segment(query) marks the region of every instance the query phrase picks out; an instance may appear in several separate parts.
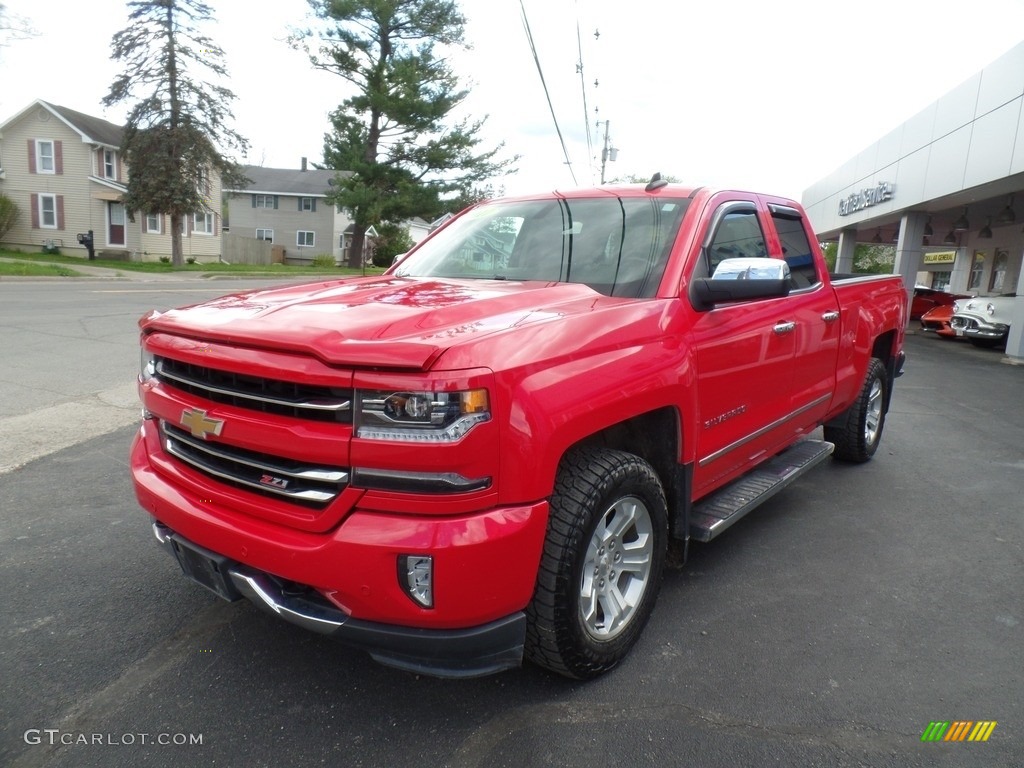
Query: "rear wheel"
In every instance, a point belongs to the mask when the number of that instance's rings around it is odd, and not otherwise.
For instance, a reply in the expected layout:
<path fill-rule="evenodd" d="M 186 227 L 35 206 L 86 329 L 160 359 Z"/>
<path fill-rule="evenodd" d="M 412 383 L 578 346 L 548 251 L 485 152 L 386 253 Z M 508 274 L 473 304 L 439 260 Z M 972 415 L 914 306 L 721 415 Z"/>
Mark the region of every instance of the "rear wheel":
<path fill-rule="evenodd" d="M 538 665 L 578 680 L 593 677 L 613 668 L 628 654 L 651 614 L 659 590 L 667 543 L 667 505 L 660 481 L 650 465 L 635 455 L 608 449 L 579 449 L 566 456 L 561 465 L 551 501 L 549 524 L 534 598 L 528 610 L 527 657 Z"/>
<path fill-rule="evenodd" d="M 824 439 L 835 444 L 834 458 L 846 461 L 861 463 L 869 460 L 876 452 L 884 426 L 888 383 L 887 371 L 881 360 L 872 358 L 859 396 L 847 411 L 824 427 Z"/>

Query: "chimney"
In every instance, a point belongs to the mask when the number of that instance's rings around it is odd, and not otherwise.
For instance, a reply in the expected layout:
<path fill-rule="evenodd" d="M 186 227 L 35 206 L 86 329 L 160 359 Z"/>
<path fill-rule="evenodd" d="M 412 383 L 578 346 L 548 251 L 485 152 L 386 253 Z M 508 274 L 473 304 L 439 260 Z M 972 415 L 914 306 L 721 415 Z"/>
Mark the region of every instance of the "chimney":
<path fill-rule="evenodd" d="M 302 156 L 301 161 L 301 171 L 305 172 L 306 170 L 307 172 L 307 158 Z"/>

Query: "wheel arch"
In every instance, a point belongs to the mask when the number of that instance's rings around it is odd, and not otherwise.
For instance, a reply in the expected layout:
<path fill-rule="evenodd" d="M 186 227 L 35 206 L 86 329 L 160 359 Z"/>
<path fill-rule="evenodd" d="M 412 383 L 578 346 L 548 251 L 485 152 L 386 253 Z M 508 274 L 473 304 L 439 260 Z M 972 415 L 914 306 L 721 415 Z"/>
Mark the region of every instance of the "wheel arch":
<path fill-rule="evenodd" d="M 665 406 L 619 421 L 581 439 L 567 447 L 562 457 L 577 448 L 600 447 L 614 449 L 639 456 L 652 466 L 662 484 L 669 510 L 669 533 L 671 538 L 684 539 L 688 537 L 688 526 L 692 464 L 681 462 L 684 428 L 679 410 L 671 406 Z"/>

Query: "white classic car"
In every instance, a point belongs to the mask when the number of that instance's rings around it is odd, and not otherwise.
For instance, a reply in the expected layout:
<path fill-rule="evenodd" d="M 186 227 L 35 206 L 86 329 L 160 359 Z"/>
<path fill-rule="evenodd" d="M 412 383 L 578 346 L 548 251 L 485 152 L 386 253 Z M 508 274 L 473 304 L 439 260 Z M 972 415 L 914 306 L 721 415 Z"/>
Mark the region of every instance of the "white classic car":
<path fill-rule="evenodd" d="M 957 337 L 965 337 L 977 346 L 994 347 L 1005 343 L 1009 333 L 1011 310 L 1016 294 L 1007 294 L 1000 296 L 980 297 L 956 300 L 953 305 L 953 314 L 949 324 Z"/>

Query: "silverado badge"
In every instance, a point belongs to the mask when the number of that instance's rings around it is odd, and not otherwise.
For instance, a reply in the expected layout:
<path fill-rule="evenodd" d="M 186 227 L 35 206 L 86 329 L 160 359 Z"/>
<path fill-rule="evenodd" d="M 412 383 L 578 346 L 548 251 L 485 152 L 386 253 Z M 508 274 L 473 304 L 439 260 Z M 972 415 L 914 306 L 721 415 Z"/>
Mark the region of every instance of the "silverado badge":
<path fill-rule="evenodd" d="M 208 418 L 205 410 L 192 408 L 184 410 L 180 420 L 181 424 L 188 428 L 193 436 L 206 440 L 210 433 L 218 437 L 220 435 L 225 422 L 222 420 Z"/>

